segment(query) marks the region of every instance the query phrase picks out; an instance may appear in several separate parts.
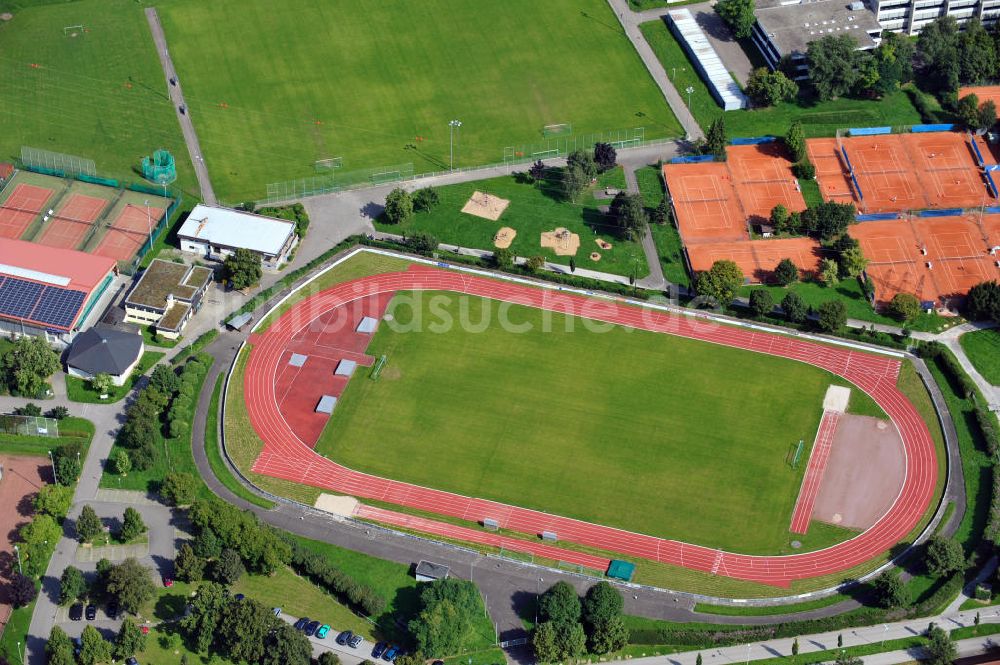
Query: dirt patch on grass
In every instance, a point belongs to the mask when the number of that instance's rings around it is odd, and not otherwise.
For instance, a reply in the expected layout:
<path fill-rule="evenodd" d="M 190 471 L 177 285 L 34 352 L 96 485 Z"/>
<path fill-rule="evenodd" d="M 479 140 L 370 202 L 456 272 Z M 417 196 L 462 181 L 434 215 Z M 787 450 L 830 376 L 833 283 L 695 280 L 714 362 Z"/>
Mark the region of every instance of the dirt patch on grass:
<path fill-rule="evenodd" d="M 516 236 L 516 230 L 510 227 L 502 227 L 494 236 L 493 240 L 495 248 L 509 248 Z"/>
<path fill-rule="evenodd" d="M 509 200 L 475 190 L 461 210 L 464 213 L 495 221 L 499 218 L 510 204 Z"/>
<path fill-rule="evenodd" d="M 559 256 L 572 256 L 576 254 L 580 245 L 580 239 L 578 234 L 574 233 L 563 227 L 560 227 L 551 232 L 542 232 L 540 241 L 541 247 L 551 249 Z"/>
<path fill-rule="evenodd" d="M 905 456 L 901 439 L 896 428 L 889 422 L 871 417 L 844 414 L 840 419 L 834 439 L 830 456 L 813 512 L 813 518 L 847 528 L 866 529 L 873 525 L 890 507 L 901 489 L 905 475 Z"/>

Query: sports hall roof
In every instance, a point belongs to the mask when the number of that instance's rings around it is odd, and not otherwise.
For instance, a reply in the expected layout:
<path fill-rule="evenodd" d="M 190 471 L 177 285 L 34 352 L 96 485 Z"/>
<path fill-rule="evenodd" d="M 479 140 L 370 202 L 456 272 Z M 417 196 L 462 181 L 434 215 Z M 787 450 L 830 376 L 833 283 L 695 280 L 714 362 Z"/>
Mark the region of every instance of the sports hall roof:
<path fill-rule="evenodd" d="M 192 211 L 178 232 L 178 237 L 230 248 L 242 248 L 273 256 L 280 255 L 291 235 L 295 232 L 295 224 L 287 221 L 199 203 Z"/>

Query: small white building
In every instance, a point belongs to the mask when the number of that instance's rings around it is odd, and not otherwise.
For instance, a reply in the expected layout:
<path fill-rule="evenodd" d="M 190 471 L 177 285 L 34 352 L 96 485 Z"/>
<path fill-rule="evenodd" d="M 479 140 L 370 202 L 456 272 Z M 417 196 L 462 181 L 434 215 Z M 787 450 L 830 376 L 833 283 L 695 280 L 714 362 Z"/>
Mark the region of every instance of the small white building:
<path fill-rule="evenodd" d="M 115 386 L 122 386 L 138 365 L 144 350 L 143 340 L 139 334 L 101 326 L 97 326 L 84 331 L 75 337 L 66 357 L 67 373 L 72 376 L 88 380 L 101 373 L 110 375 Z"/>
<path fill-rule="evenodd" d="M 212 260 L 223 261 L 238 248 L 248 249 L 260 255 L 263 269 L 276 270 L 286 261 L 298 242 L 295 223 L 273 218 L 216 206 L 198 204 L 191 212 L 178 232 L 180 249 Z"/>

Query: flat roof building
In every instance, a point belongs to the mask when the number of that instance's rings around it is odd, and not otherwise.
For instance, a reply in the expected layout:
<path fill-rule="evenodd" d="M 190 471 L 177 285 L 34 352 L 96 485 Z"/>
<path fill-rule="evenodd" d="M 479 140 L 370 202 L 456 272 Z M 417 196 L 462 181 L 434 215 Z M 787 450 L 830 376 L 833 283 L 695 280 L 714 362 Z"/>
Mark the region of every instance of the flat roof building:
<path fill-rule="evenodd" d="M 297 244 L 296 226 L 293 222 L 199 203 L 191 212 L 178 232 L 181 251 L 190 252 L 213 260 L 222 261 L 237 249 L 247 249 L 261 255 L 262 265 L 265 269 L 275 270 L 287 261 L 291 252 Z"/>
<path fill-rule="evenodd" d="M 783 58 L 788 57 L 795 70 L 794 78 L 799 81 L 808 77 L 806 54 L 809 44 L 827 36 L 849 35 L 857 42 L 859 50 L 868 50 L 877 46 L 883 29 L 873 12 L 860 0 L 756 0 L 756 19 L 751 36 L 753 41 L 772 70 L 778 68 Z"/>
<path fill-rule="evenodd" d="M 726 111 L 746 108 L 747 101 L 739 86 L 734 80 L 704 33 L 688 9 L 679 9 L 668 12 L 667 23 L 703 79 L 716 102 Z"/>
<path fill-rule="evenodd" d="M 154 259 L 142 274 L 132 291 L 125 299 L 126 322 L 155 326 L 157 333 L 169 339 L 177 339 L 187 322 L 201 307 L 203 296 L 213 276 L 213 271 L 207 267 L 190 265 Z"/>
<path fill-rule="evenodd" d="M 116 268 L 115 260 L 74 250 L 55 248 L 13 239 L 0 239 L 0 333 L 9 335 L 28 334 L 43 336 L 50 342 L 62 345 L 70 343 L 76 333 L 85 326 L 89 319 L 100 314 L 98 304 L 114 280 Z"/>

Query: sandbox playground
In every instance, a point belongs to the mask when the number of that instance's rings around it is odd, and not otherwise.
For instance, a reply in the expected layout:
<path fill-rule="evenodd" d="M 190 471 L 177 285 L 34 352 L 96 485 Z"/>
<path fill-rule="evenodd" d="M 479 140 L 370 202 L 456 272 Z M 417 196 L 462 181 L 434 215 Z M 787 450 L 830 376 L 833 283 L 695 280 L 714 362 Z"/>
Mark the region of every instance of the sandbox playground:
<path fill-rule="evenodd" d="M 933 502 L 938 474 L 937 453 L 926 424 L 897 385 L 902 358 L 710 323 L 687 316 L 415 263 L 406 270 L 352 279 L 302 299 L 249 337 L 240 383 L 249 421 L 263 445 L 248 472 L 321 489 L 319 505 L 331 505 L 329 494 L 352 497 L 331 502 L 350 517 L 429 535 L 522 553 L 604 573 L 614 558 L 655 562 L 777 587 L 847 571 L 883 555 L 893 545 L 912 536 Z M 666 410 L 662 424 L 636 412 L 577 409 L 546 397 L 576 382 L 580 344 L 588 348 L 606 338 L 578 326 L 608 326 L 607 344 L 626 355 L 629 334 L 646 350 L 633 365 L 608 366 L 584 389 L 614 391 L 641 381 L 662 413 L 669 402 L 660 357 L 680 362 L 675 372 L 700 372 L 709 394 L 732 377 L 728 368 L 739 358 L 747 371 L 739 380 L 752 395 L 760 377 L 787 376 L 801 382 L 802 406 L 789 406 L 788 418 L 752 425 L 762 449 L 740 443 L 747 457 L 728 465 L 712 434 L 730 439 L 741 405 L 721 402 L 700 413 L 691 409 Z M 521 335 L 495 327 L 448 333 L 394 329 L 416 311 L 434 311 L 452 302 L 477 303 L 475 313 L 506 310 L 521 323 L 550 319 L 558 330 L 573 322 L 573 334 Z M 731 534 L 760 507 L 792 551 L 741 553 Z M 635 523 L 625 512 L 601 513 L 605 495 L 616 509 L 643 501 L 653 510 L 666 507 L 665 521 L 694 542 Z M 512 368 L 509 374 L 489 374 L 468 363 L 484 345 L 496 349 Z M 565 447 L 548 456 L 546 423 L 557 422 L 575 457 L 567 467 Z M 876 475 L 864 484 L 889 488 L 876 496 L 851 484 L 867 454 Z M 465 411 L 485 422 L 484 433 L 505 422 L 509 436 L 497 438 L 466 431 Z M 604 420 L 619 442 L 661 431 L 648 448 L 606 445 Z M 699 515 L 701 533 L 684 523 L 685 499 L 708 505 Z M 525 388 L 525 370 L 543 356 L 539 393 Z M 566 474 L 592 462 L 600 467 L 585 488 Z M 664 468 L 656 465 L 658 454 L 672 461 L 676 444 L 691 468 Z M 740 465 L 767 479 L 767 495 L 740 474 Z M 683 476 L 696 476 L 701 490 L 688 498 Z M 520 423 L 530 423 L 528 449 L 508 447 L 525 437 Z M 694 380 L 684 387 L 696 405 L 699 388 Z M 679 442 L 663 436 L 663 427 L 686 435 Z M 757 502 L 739 499 L 743 490 L 757 493 Z M 859 414 L 852 411 L 856 400 L 869 406 Z M 427 297 L 429 310 L 409 303 Z M 632 493 L 619 491 L 631 476 Z M 558 383 L 559 368 L 571 383 Z M 643 366 L 656 376 L 642 377 Z M 680 354 L 675 344 L 691 346 Z M 505 484 L 518 494 L 503 494 Z"/>

